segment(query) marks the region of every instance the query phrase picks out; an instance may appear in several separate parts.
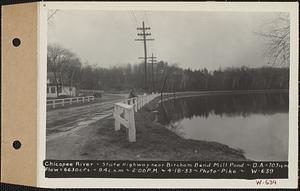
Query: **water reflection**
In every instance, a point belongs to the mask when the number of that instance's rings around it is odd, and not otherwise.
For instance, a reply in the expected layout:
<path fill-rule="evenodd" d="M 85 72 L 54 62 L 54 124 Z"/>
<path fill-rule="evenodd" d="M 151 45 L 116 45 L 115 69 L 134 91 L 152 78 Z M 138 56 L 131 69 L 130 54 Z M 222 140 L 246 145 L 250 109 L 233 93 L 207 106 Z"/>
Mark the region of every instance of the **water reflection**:
<path fill-rule="evenodd" d="M 159 110 L 158 121 L 163 124 L 168 128 L 184 138 L 191 139 L 206 140 L 219 142 L 244 151 L 247 158 L 254 160 L 288 160 L 288 93 L 256 93 L 254 94 L 218 95 L 186 98 L 182 98 L 166 101 L 160 105 Z"/>

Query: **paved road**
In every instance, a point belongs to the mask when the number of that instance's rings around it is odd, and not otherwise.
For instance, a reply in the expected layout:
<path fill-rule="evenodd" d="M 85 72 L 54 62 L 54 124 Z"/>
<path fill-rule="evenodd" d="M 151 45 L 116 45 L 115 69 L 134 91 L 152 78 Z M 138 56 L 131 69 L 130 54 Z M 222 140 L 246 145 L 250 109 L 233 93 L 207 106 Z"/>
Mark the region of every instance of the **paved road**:
<path fill-rule="evenodd" d="M 123 94 L 110 94 L 112 95 L 107 95 L 103 98 L 101 102 L 85 105 L 78 106 L 47 111 L 46 128 L 46 138 L 48 142 L 56 138 L 67 135 L 73 133 L 78 130 L 86 127 L 90 124 L 102 119 L 104 119 L 112 116 L 113 103 L 115 103 L 126 98 L 127 95 Z"/>

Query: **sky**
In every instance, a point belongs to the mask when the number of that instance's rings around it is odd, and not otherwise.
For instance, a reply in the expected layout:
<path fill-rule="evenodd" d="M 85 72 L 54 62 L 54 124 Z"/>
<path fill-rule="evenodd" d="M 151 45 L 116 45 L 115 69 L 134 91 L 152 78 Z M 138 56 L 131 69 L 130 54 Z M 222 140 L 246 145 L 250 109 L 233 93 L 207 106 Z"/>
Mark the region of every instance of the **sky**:
<path fill-rule="evenodd" d="M 250 67 L 259 67 L 267 65 L 264 53 L 265 49 L 265 43 L 262 38 L 253 32 L 259 31 L 263 23 L 270 18 L 274 17 L 274 13 L 211 12 L 189 11 L 116 11 L 72 10 L 59 10 L 48 20 L 48 44 L 58 44 L 72 51 L 80 58 L 82 62 L 107 68 L 141 62 L 138 58 L 144 56 L 143 42 L 134 40 L 137 36 L 137 32 L 136 28 L 141 26 L 143 20 L 146 26 L 152 28 L 149 31 L 155 40 L 147 42 L 148 57 L 153 53 L 157 58 L 158 61 L 162 60 L 172 64 L 176 64 L 180 67 L 184 68 L 197 69 L 207 68 L 209 70 L 213 70 L 221 68 L 245 66 Z M 48 15 L 51 16 L 54 10 L 49 10 Z"/>

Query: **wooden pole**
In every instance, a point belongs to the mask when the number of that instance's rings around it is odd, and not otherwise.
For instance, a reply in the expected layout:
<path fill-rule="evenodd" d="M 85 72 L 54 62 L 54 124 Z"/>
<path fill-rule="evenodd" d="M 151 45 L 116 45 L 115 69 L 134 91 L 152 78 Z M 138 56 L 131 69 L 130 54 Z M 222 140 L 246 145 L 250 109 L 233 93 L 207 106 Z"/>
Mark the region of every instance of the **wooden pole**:
<path fill-rule="evenodd" d="M 142 22 L 142 26 L 141 28 L 137 28 L 137 30 L 142 30 L 142 33 L 138 33 L 137 35 L 143 37 L 140 39 L 134 39 L 137 41 L 143 41 L 144 49 L 144 57 L 141 58 L 144 59 L 144 84 L 145 82 L 144 86 L 146 92 L 148 90 L 147 75 L 147 57 L 148 59 L 147 54 L 147 43 L 145 42 L 150 41 L 155 39 L 146 38 L 146 37 L 151 35 L 151 33 L 146 33 L 146 30 L 150 30 L 150 27 L 145 27 L 144 21 Z"/>

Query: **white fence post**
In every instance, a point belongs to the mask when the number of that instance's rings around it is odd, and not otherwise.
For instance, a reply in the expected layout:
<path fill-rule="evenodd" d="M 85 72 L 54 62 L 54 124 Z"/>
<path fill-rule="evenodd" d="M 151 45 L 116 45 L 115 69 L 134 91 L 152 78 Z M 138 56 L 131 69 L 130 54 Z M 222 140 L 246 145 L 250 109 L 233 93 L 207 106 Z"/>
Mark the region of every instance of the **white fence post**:
<path fill-rule="evenodd" d="M 139 109 L 143 108 L 142 107 L 142 97 L 139 97 Z"/>
<path fill-rule="evenodd" d="M 137 97 L 137 108 L 139 111 L 140 107 L 140 97 Z"/>
<path fill-rule="evenodd" d="M 138 102 L 137 104 L 138 98 L 136 96 L 134 99 L 134 104 L 135 112 L 139 111 L 138 110 Z"/>
<path fill-rule="evenodd" d="M 115 121 L 115 129 L 116 131 L 120 130 L 120 126 L 121 124 L 125 126 L 128 130 L 128 140 L 131 142 L 135 142 L 136 140 L 136 133 L 134 117 L 134 105 L 130 105 L 123 103 L 116 103 L 114 107 L 114 114 L 113 114 Z M 121 115 L 124 111 L 124 117 L 121 117 Z"/>
<path fill-rule="evenodd" d="M 125 126 L 128 130 L 128 138 L 129 142 L 135 142 L 136 140 L 136 132 L 135 123 L 134 112 L 136 112 L 143 107 L 143 106 L 151 101 L 158 96 L 160 95 L 156 93 L 151 93 L 153 94 L 146 95 L 142 95 L 134 98 L 126 99 L 120 102 L 116 103 L 115 104 L 113 114 L 115 121 L 115 127 L 114 127 L 116 131 L 120 130 L 120 126 L 121 124 Z M 121 117 L 121 115 L 124 111 L 124 117 Z"/>
<path fill-rule="evenodd" d="M 121 130 L 120 129 L 120 121 L 115 118 L 115 131 Z M 118 106 L 115 106 L 114 109 L 114 115 L 115 115 L 119 116 L 120 114 L 120 110 Z"/>
<path fill-rule="evenodd" d="M 131 107 L 131 108 L 127 110 L 127 118 L 129 126 L 128 129 L 129 129 L 128 132 L 128 136 L 129 142 L 136 142 L 136 131 L 135 127 L 134 112 L 133 107 Z"/>

